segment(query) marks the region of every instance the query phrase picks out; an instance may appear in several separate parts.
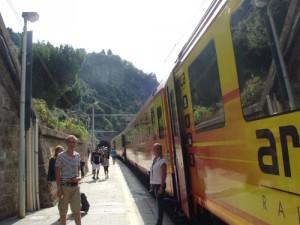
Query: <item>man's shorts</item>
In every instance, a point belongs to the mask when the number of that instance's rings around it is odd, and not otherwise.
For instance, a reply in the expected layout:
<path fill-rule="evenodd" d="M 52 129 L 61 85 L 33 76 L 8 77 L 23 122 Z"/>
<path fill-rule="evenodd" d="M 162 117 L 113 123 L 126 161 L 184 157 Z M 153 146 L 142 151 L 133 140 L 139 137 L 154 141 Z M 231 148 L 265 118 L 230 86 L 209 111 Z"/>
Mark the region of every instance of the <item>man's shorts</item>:
<path fill-rule="evenodd" d="M 100 170 L 100 163 L 98 164 L 92 163 L 92 169 L 95 170 L 95 169 Z"/>
<path fill-rule="evenodd" d="M 59 198 L 58 207 L 59 211 L 61 215 L 63 214 L 67 214 L 68 208 L 69 203 L 72 213 L 79 213 L 80 211 L 80 193 L 79 186 L 65 186 L 61 185 L 63 196 L 60 200 Z"/>

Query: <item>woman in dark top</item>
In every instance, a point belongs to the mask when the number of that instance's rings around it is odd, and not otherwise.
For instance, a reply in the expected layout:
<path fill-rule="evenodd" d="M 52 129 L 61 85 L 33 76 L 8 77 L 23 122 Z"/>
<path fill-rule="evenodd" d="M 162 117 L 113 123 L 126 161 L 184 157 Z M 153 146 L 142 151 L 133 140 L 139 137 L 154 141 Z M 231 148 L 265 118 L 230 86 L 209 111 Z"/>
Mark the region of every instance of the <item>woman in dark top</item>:
<path fill-rule="evenodd" d="M 51 159 L 50 157 L 48 171 L 48 175 L 47 179 L 49 182 L 54 181 L 55 181 L 55 162 L 58 155 L 58 154 L 64 150 L 62 146 L 58 145 L 55 148 L 54 156 Z"/>

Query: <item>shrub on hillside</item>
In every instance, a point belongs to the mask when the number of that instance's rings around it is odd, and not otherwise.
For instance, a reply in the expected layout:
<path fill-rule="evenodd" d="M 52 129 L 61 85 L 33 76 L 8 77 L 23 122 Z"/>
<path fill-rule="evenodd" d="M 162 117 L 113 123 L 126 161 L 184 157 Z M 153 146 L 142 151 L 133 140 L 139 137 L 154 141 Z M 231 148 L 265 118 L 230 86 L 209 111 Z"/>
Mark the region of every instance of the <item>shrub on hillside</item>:
<path fill-rule="evenodd" d="M 81 120 L 73 116 L 68 116 L 67 113 L 60 109 L 56 108 L 52 110 L 49 109 L 45 100 L 39 99 L 33 99 L 33 103 L 38 114 L 39 118 L 42 123 L 43 124 L 50 128 L 62 131 L 67 133 L 71 133 L 83 140 L 87 140 L 88 136 L 88 132 L 86 128 Z"/>

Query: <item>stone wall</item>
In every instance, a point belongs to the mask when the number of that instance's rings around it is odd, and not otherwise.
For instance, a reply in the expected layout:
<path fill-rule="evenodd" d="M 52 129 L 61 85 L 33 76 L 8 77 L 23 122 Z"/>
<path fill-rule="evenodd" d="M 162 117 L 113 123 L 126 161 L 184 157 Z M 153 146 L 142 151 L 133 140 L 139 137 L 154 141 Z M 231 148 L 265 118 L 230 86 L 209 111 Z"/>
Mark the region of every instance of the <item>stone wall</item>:
<path fill-rule="evenodd" d="M 20 122 L 19 116 L 20 82 L 20 64 L 17 55 L 17 51 L 6 30 L 6 29 L 0 13 L 0 194 L 0 220 L 9 217 L 18 215 L 18 208 L 19 162 L 19 150 L 20 130 L 19 126 Z M 46 207 L 51 206 L 57 201 L 54 194 L 56 191 L 56 184 L 48 187 L 47 183 L 48 162 L 52 155 L 54 147 L 59 144 L 65 146 L 65 137 L 68 135 L 40 126 L 39 139 L 39 171 L 40 201 L 41 207 Z M 87 157 L 87 144 L 79 141 L 78 150 L 83 157 Z M 51 190 L 53 194 L 51 197 Z"/>
<path fill-rule="evenodd" d="M 18 188 L 18 164 L 19 136 L 19 91 L 18 86 L 16 83 L 19 79 L 18 75 L 20 68 L 18 64 L 15 49 L 12 48 L 12 44 L 8 36 L 1 15 L 0 16 L 0 194 L 0 220 L 7 217 L 12 216 L 17 214 Z"/>
<path fill-rule="evenodd" d="M 61 145 L 66 148 L 65 138 L 67 137 L 67 134 L 60 132 L 56 131 L 46 127 L 40 126 L 39 145 L 39 176 L 40 198 L 40 203 L 42 208 L 54 206 L 57 201 L 56 192 L 56 186 L 55 182 L 49 183 L 47 180 L 48 169 L 49 163 L 48 165 L 49 160 L 53 155 L 55 146 Z M 85 142 L 79 141 L 77 145 L 77 150 L 80 154 L 82 158 L 87 159 L 88 155 L 87 148 L 87 143 Z M 87 167 L 85 169 L 87 172 Z"/>

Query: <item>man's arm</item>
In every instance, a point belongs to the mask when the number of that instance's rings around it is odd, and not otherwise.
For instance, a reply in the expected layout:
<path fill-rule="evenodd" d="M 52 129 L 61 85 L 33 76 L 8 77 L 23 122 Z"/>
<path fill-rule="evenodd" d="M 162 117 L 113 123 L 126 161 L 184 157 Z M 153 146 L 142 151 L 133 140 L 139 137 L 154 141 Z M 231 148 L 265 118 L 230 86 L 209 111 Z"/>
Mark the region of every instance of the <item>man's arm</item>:
<path fill-rule="evenodd" d="M 61 198 L 62 196 L 61 181 L 61 168 L 59 167 L 55 167 L 55 175 L 57 187 L 57 194 L 58 198 Z"/>
<path fill-rule="evenodd" d="M 77 178 L 80 179 L 78 181 L 82 178 L 81 175 L 81 158 L 79 155 L 79 161 L 78 170 L 78 174 Z"/>
<path fill-rule="evenodd" d="M 80 160 L 80 156 L 78 153 L 79 158 L 78 156 L 78 163 L 77 176 L 72 178 L 71 178 L 70 182 L 73 183 L 74 183 L 78 184 L 81 179 L 82 179 L 80 171 L 81 167 L 80 169 L 80 164 L 81 158 Z"/>
<path fill-rule="evenodd" d="M 93 162 L 94 152 L 92 152 L 91 154 L 90 161 L 92 165 Z"/>
<path fill-rule="evenodd" d="M 163 190 L 165 186 L 166 182 L 167 172 L 167 168 L 166 163 L 165 163 L 161 165 L 161 184 L 159 190 L 160 195 L 162 192 L 163 194 Z"/>

